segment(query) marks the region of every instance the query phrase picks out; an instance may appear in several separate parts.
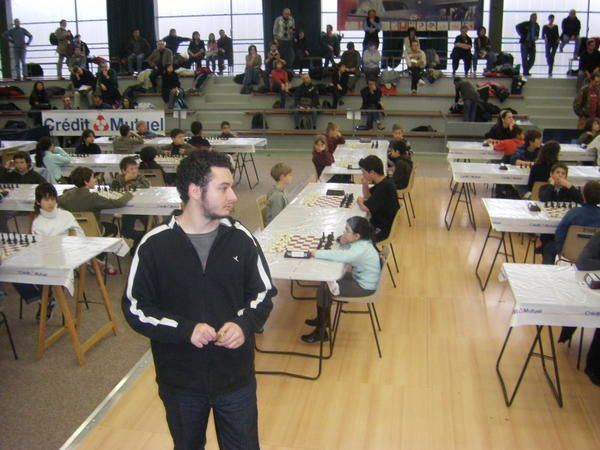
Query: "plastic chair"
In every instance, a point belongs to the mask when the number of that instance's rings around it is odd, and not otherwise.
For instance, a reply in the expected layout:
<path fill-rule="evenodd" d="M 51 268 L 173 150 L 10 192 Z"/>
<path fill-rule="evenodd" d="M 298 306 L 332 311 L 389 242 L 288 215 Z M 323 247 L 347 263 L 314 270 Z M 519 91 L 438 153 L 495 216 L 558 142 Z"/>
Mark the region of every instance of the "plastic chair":
<path fill-rule="evenodd" d="M 416 218 L 413 205 L 411 196 L 411 192 L 414 186 L 414 182 L 416 175 L 416 169 L 418 165 L 414 164 L 411 172 L 407 186 L 403 189 L 397 190 L 398 200 L 404 202 L 404 206 L 405 208 L 409 226 L 412 226 L 410 216 L 408 209 L 408 205 L 410 204 L 413 219 Z"/>
<path fill-rule="evenodd" d="M 539 201 L 539 194 L 541 187 L 542 187 L 548 184 L 547 182 L 539 181 L 534 182 L 531 192 L 530 199 L 530 200 L 535 201 Z"/>
<path fill-rule="evenodd" d="M 151 187 L 163 187 L 166 185 L 162 171 L 158 169 L 139 169 L 138 172 L 139 174 L 144 176 L 149 182 Z"/>
<path fill-rule="evenodd" d="M 390 231 L 387 238 L 381 241 L 376 244 L 379 249 L 383 252 L 388 248 L 393 258 L 396 270 L 396 273 L 399 273 L 399 269 L 395 255 L 392 240 L 396 232 L 399 220 L 400 212 L 400 208 L 396 214 L 392 223 Z M 396 288 L 396 284 L 392 272 L 390 265 L 386 257 L 386 264 L 391 277 L 394 288 Z"/>
<path fill-rule="evenodd" d="M 11 332 L 9 326 L 7 319 L 7 318 L 4 312 L 4 308 L 2 304 L 0 304 L 0 325 L 4 324 L 6 328 L 10 344 L 14 357 L 15 360 L 18 360 L 18 356 L 15 347 Z"/>
<path fill-rule="evenodd" d="M 535 247 L 538 239 L 538 235 L 534 234 L 530 234 L 528 240 L 525 256 L 523 262 L 526 263 L 527 259 L 530 249 L 533 245 L 533 263 L 535 263 Z M 541 181 L 536 181 L 533 185 L 529 200 L 534 201 L 539 201 L 539 194 L 541 188 L 549 183 Z"/>
<path fill-rule="evenodd" d="M 256 200 L 256 204 L 259 218 L 259 222 L 261 230 L 265 228 L 266 224 L 266 217 L 265 217 L 267 201 L 267 196 L 265 195 L 260 195 Z"/>

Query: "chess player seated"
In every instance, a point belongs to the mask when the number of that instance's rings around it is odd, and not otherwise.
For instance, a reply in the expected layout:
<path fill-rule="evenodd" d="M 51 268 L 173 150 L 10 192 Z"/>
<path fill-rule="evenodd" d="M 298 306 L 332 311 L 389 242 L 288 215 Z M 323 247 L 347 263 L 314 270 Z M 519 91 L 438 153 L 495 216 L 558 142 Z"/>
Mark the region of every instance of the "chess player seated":
<path fill-rule="evenodd" d="M 531 167 L 536 160 L 542 144 L 542 135 L 538 130 L 532 129 L 525 133 L 525 143 L 517 149 L 510 159 L 510 164 L 519 166 L 520 167 Z"/>
<path fill-rule="evenodd" d="M 221 138 L 226 139 L 233 138 L 237 137 L 237 134 L 231 130 L 231 126 L 230 122 L 226 121 L 222 121 L 220 125 L 220 128 L 221 132 L 219 136 Z"/>
<path fill-rule="evenodd" d="M 527 186 L 516 186 L 516 188 L 522 198 L 529 198 L 531 192 L 535 183 L 538 182 L 546 182 L 550 177 L 551 168 L 559 161 L 560 145 L 557 141 L 549 141 L 542 146 L 535 161 L 530 170 Z"/>
<path fill-rule="evenodd" d="M 392 163 L 393 173 L 391 176 L 397 190 L 407 188 L 413 168 L 413 162 L 411 158 L 412 153 L 403 140 L 393 140 L 390 146 L 388 156 L 388 161 Z"/>
<path fill-rule="evenodd" d="M 13 156 L 12 161 L 9 162 L 9 168 L 13 169 L 7 173 L 6 182 L 20 184 L 38 184 L 47 182 L 41 174 L 33 170 L 31 158 L 29 153 L 24 151 L 16 151 Z"/>
<path fill-rule="evenodd" d="M 371 224 L 375 229 L 375 242 L 379 242 L 386 239 L 390 232 L 392 224 L 399 207 L 396 188 L 393 182 L 384 175 L 383 163 L 376 155 L 368 155 L 367 157 L 360 159 L 359 163 L 362 173 L 362 187 L 363 195 L 357 199 L 357 203 L 360 209 L 369 215 Z"/>
<path fill-rule="evenodd" d="M 32 234 L 37 237 L 48 236 L 60 236 L 73 235 L 82 237 L 86 235 L 74 217 L 71 213 L 57 206 L 57 192 L 53 185 L 44 181 L 36 187 L 35 192 L 34 214 L 35 216 L 32 225 Z M 29 304 L 40 300 L 41 292 L 40 287 L 36 285 L 15 283 L 14 286 L 25 302 Z M 47 314 L 48 319 L 51 317 L 55 302 L 54 298 L 50 296 Z M 39 322 L 41 305 L 36 315 Z"/>
<path fill-rule="evenodd" d="M 188 143 L 197 149 L 204 150 L 210 150 L 210 145 L 209 141 L 202 136 L 203 128 L 203 124 L 199 121 L 192 122 L 190 130 L 192 134 L 192 137 L 188 139 Z"/>
<path fill-rule="evenodd" d="M 502 163 L 509 163 L 512 156 L 517 150 L 517 149 L 525 144 L 525 137 L 524 130 L 517 126 L 512 129 L 516 137 L 510 139 L 506 139 L 498 141 L 493 145 L 493 149 L 496 151 L 502 152 L 504 155 L 502 159 Z"/>
<path fill-rule="evenodd" d="M 271 169 L 270 173 L 276 184 L 267 195 L 265 211 L 265 226 L 269 224 L 288 204 L 288 196 L 287 187 L 291 186 L 292 178 L 292 169 L 284 163 L 277 163 Z"/>
<path fill-rule="evenodd" d="M 130 129 L 130 127 L 126 124 L 120 126 L 119 130 L 120 136 L 114 139 L 113 144 L 113 149 L 114 153 L 119 154 L 130 154 L 134 153 L 133 148 L 144 143 L 143 138 L 138 135 Z"/>
<path fill-rule="evenodd" d="M 62 195 L 58 198 L 58 205 L 65 210 L 73 212 L 93 212 L 104 236 L 108 237 L 117 235 L 118 229 L 113 223 L 100 221 L 100 214 L 102 210 L 109 209 L 120 208 L 124 206 L 132 199 L 133 195 L 130 191 L 122 194 L 120 198 L 110 199 L 104 197 L 97 192 L 91 192 L 90 190 L 96 188 L 96 179 L 92 170 L 86 167 L 77 167 L 70 173 L 70 178 L 75 187 L 64 191 Z M 108 274 L 112 275 L 116 274 L 116 270 L 106 263 L 105 269 Z M 100 258 L 104 259 L 105 255 Z"/>
<path fill-rule="evenodd" d="M 148 129 L 147 122 L 142 120 L 140 120 L 136 122 L 136 131 L 138 135 L 144 139 L 151 139 L 156 138 L 162 136 L 149 130 Z"/>
<path fill-rule="evenodd" d="M 182 129 L 174 128 L 170 133 L 170 135 L 172 142 L 163 148 L 162 152 L 164 156 L 184 156 L 196 148 L 185 142 L 185 133 Z"/>
<path fill-rule="evenodd" d="M 82 134 L 79 146 L 75 149 L 75 154 L 82 155 L 101 154 L 102 152 L 99 146 L 94 143 L 95 139 L 95 133 L 90 129 L 85 129 Z"/>
<path fill-rule="evenodd" d="M 315 326 L 315 330 L 300 337 L 304 342 L 311 343 L 319 342 L 321 331 L 326 342 L 329 338 L 325 329 L 321 330 L 320 327 L 324 326 L 330 322 L 330 312 L 332 300 L 332 296 L 357 297 L 364 297 L 373 294 L 376 290 L 379 282 L 381 270 L 381 261 L 379 253 L 374 243 L 375 231 L 367 219 L 359 216 L 354 216 L 347 220 L 344 231 L 339 240 L 340 245 L 339 249 L 321 250 L 310 250 L 311 256 L 320 259 L 345 263 L 351 265 L 351 271 L 345 273 L 343 277 L 336 282 L 328 283 L 327 288 L 319 287 L 317 294 L 317 317 L 305 321 L 306 325 Z"/>
<path fill-rule="evenodd" d="M 110 188 L 114 190 L 146 189 L 150 187 L 150 183 L 143 175 L 139 174 L 137 161 L 134 157 L 126 156 L 120 162 L 120 169 L 121 173 L 116 176 L 111 183 Z M 133 244 L 131 248 L 132 255 L 144 234 L 144 231 L 135 230 L 135 225 L 138 219 L 143 223 L 145 222 L 145 216 L 133 215 L 123 215 L 121 221 L 121 234 L 125 237 L 133 240 Z"/>
<path fill-rule="evenodd" d="M 553 165 L 550 172 L 550 176 L 547 184 L 541 187 L 539 193 L 539 200 L 542 202 L 569 202 L 582 203 L 582 197 L 579 191 L 568 179 L 568 168 L 566 164 L 558 162 Z"/>
<path fill-rule="evenodd" d="M 575 225 L 589 227 L 600 227 L 600 207 L 597 206 L 600 204 L 600 182 L 596 181 L 589 181 L 584 185 L 582 198 L 583 202 L 583 206 L 569 210 L 561 220 L 556 230 L 555 235 L 553 240 L 542 246 L 543 264 L 554 264 L 557 255 L 561 252 L 570 226 Z"/>
<path fill-rule="evenodd" d="M 158 154 L 158 152 L 156 148 L 152 146 L 146 146 L 141 149 L 140 154 L 140 158 L 139 169 L 150 170 L 160 170 L 163 176 L 163 180 L 169 184 L 167 176 L 162 166 L 156 162 L 156 158 Z M 174 174 L 168 174 L 172 176 L 173 181 L 174 179 Z"/>

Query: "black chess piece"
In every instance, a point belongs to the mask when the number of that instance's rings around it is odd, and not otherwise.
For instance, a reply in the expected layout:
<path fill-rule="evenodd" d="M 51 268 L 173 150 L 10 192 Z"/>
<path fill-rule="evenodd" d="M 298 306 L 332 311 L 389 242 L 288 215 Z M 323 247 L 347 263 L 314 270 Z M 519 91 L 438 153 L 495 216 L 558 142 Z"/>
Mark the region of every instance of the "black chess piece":
<path fill-rule="evenodd" d="M 32 243 L 36 243 L 36 236 L 34 235 L 32 235 Z"/>
<path fill-rule="evenodd" d="M 25 245 L 29 245 L 29 236 L 27 235 L 25 235 L 25 239 L 24 239 L 25 241 Z"/>
<path fill-rule="evenodd" d="M 6 240 L 5 235 L 3 232 L 1 235 L 1 242 L 2 244 L 6 244 Z"/>
<path fill-rule="evenodd" d="M 23 235 L 21 233 L 19 236 L 19 244 L 23 245 L 24 243 L 23 239 Z"/>

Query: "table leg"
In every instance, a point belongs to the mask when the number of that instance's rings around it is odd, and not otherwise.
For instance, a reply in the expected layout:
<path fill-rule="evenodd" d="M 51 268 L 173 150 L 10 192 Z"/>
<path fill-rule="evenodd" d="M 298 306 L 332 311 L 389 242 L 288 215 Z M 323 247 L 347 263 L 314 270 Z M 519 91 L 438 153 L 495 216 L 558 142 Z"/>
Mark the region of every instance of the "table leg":
<path fill-rule="evenodd" d="M 444 220 L 447 230 L 450 230 L 455 216 L 457 207 L 460 200 L 460 196 L 463 188 L 463 184 L 456 182 L 452 188 L 451 195 L 447 206 L 445 215 Z M 458 198 L 451 217 L 450 222 L 448 222 L 448 215 L 450 211 L 452 204 L 454 198 L 457 193 L 457 185 L 461 184 L 460 190 L 458 190 Z"/>
<path fill-rule="evenodd" d="M 85 287 L 87 269 L 86 268 L 86 264 L 79 267 L 79 281 L 76 296 L 76 327 L 78 330 L 81 323 L 82 306 Z"/>

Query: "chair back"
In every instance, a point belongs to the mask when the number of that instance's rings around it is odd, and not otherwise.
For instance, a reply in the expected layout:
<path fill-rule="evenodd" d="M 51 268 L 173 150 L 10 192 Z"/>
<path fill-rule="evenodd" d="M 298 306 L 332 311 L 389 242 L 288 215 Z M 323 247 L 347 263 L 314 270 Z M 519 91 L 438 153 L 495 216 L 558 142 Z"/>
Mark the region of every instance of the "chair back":
<path fill-rule="evenodd" d="M 533 185 L 531 193 L 530 200 L 535 201 L 539 201 L 539 195 L 541 187 L 546 185 L 549 183 L 542 181 L 535 181 Z"/>
<path fill-rule="evenodd" d="M 72 212 L 73 215 L 83 230 L 87 237 L 102 237 L 102 233 L 100 229 L 99 225 L 93 212 Z"/>
<path fill-rule="evenodd" d="M 401 208 L 398 208 L 392 223 L 389 234 L 388 234 L 387 238 L 377 243 L 377 247 L 381 250 L 387 246 L 391 243 L 392 239 L 396 232 L 398 226 Z"/>
<path fill-rule="evenodd" d="M 560 254 L 560 258 L 571 263 L 575 263 L 578 259 L 582 251 L 589 241 L 596 233 L 600 231 L 600 227 L 588 227 L 573 225 L 571 225 L 568 230 L 566 238 L 562 250 Z"/>
<path fill-rule="evenodd" d="M 416 175 L 416 172 L 417 164 L 413 162 L 413 166 L 409 177 L 408 183 L 406 187 L 402 189 L 397 189 L 397 193 L 399 199 L 404 193 L 411 192 L 413 188 Z"/>
<path fill-rule="evenodd" d="M 161 187 L 165 186 L 165 182 L 163 174 L 161 170 L 157 169 L 139 169 L 138 172 L 139 174 L 144 176 L 149 182 L 151 187 Z"/>
<path fill-rule="evenodd" d="M 267 196 L 265 195 L 260 195 L 256 200 L 256 204 L 259 218 L 259 222 L 261 229 L 264 229 L 266 225 L 266 219 L 265 212 L 266 214 Z"/>

